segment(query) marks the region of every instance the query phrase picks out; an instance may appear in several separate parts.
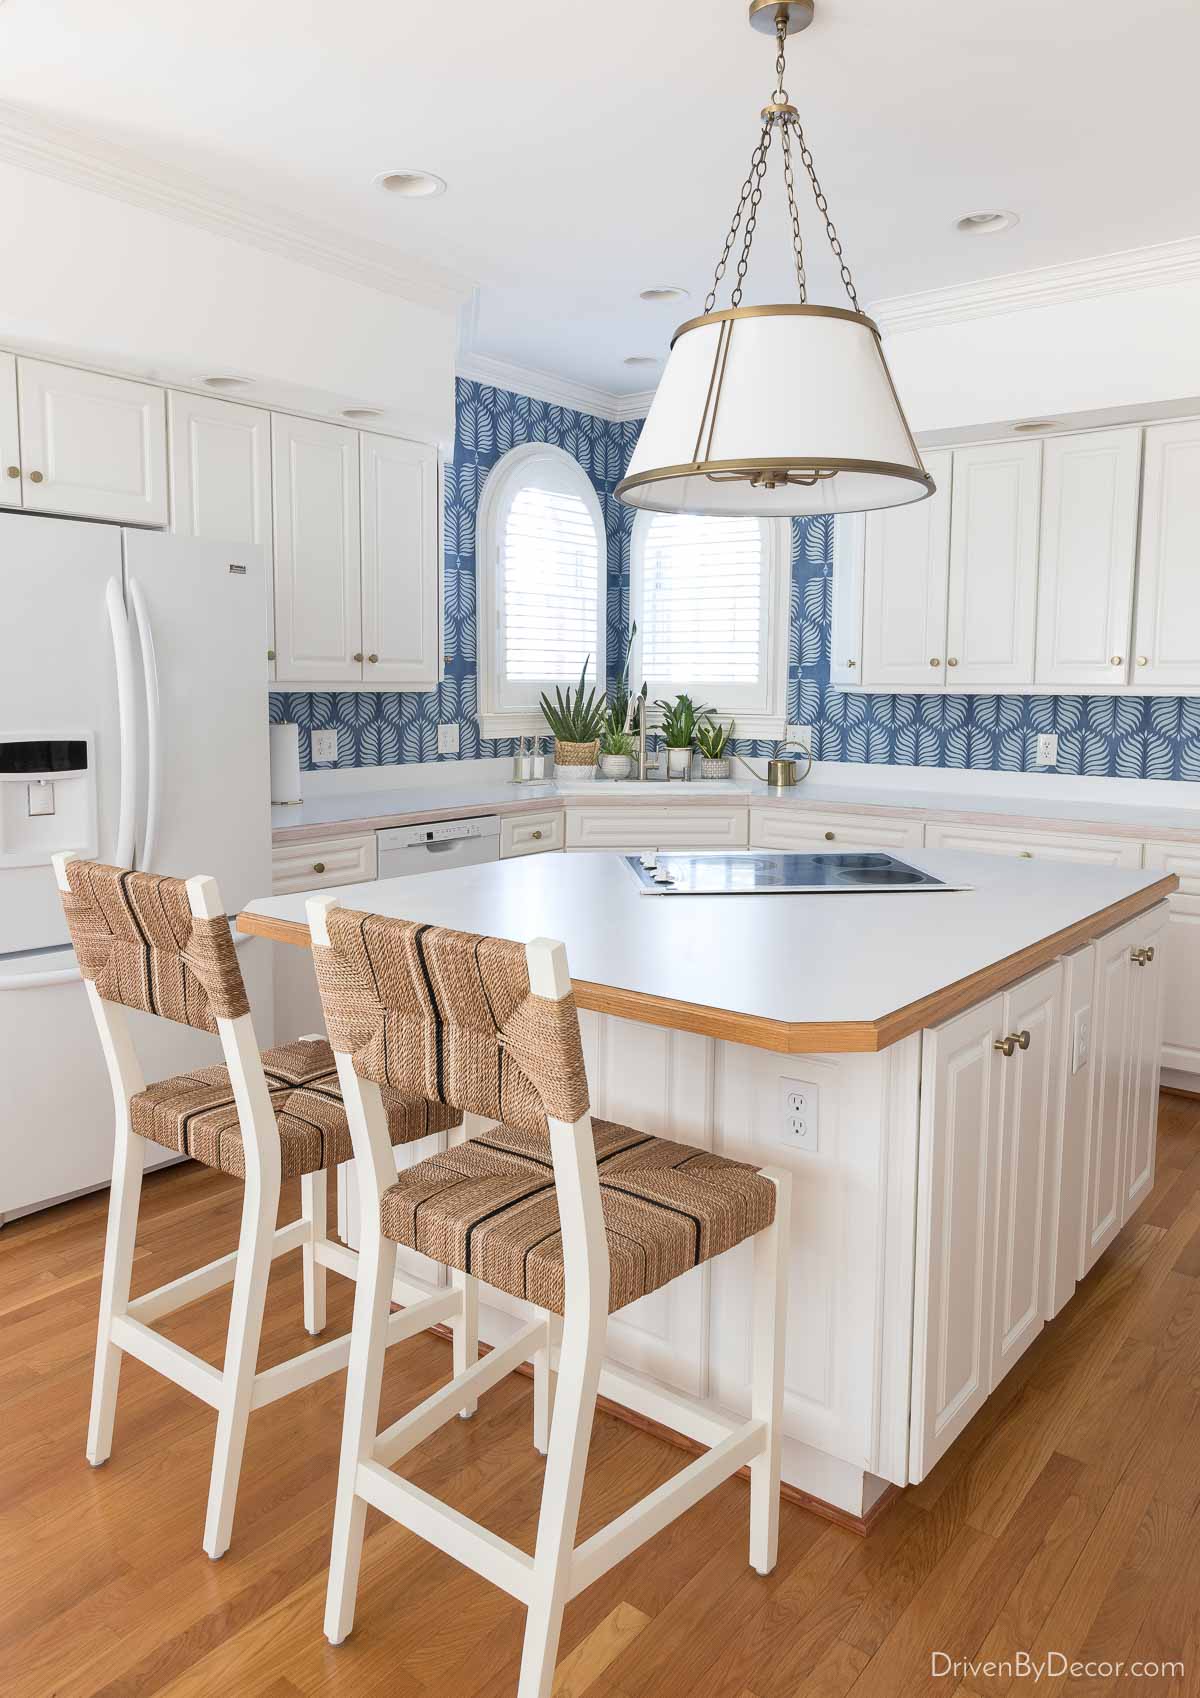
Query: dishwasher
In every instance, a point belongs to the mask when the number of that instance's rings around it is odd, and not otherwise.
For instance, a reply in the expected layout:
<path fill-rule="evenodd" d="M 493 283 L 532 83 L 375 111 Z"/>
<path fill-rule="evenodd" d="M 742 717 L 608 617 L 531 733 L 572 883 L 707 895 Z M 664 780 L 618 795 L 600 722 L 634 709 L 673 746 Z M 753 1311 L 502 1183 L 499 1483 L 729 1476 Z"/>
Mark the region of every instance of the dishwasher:
<path fill-rule="evenodd" d="M 498 816 L 483 816 L 386 829 L 377 832 L 377 878 L 384 879 L 430 872 L 499 859 L 500 820 Z"/>

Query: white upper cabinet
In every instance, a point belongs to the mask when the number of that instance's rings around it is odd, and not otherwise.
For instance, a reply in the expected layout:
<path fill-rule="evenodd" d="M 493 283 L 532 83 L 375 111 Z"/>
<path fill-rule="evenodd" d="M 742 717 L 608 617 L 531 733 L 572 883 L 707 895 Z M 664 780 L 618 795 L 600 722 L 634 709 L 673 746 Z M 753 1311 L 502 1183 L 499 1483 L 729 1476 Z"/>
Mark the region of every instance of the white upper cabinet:
<path fill-rule="evenodd" d="M 834 522 L 834 537 L 832 579 L 830 683 L 857 684 L 862 683 L 862 639 L 866 516 L 862 514 L 839 515 Z"/>
<path fill-rule="evenodd" d="M 1133 670 L 1134 687 L 1197 688 L 1200 684 L 1200 421 L 1149 426 L 1145 433 L 1145 458 Z"/>
<path fill-rule="evenodd" d="M 438 558 L 438 461 L 435 447 L 366 433 L 361 438 L 362 518 L 362 644 L 365 655 L 362 676 L 369 684 L 434 689 L 440 676 L 441 616 Z"/>
<path fill-rule="evenodd" d="M 937 487 L 932 498 L 867 516 L 861 683 L 871 688 L 886 689 L 898 686 L 941 687 L 947 678 L 946 629 L 953 457 L 949 452 L 926 453 L 923 460 Z"/>
<path fill-rule="evenodd" d="M 263 549 L 268 563 L 268 586 L 272 581 L 273 529 L 271 506 L 271 458 L 270 413 L 218 398 L 171 392 L 168 397 L 170 457 L 171 530 L 178 534 L 222 542 L 255 544 Z M 273 661 L 274 597 L 268 593 L 267 663 Z"/>
<path fill-rule="evenodd" d="M 363 674 L 358 436 L 353 430 L 330 423 L 272 415 L 276 600 L 276 680 L 316 684 L 360 680 Z"/>
<path fill-rule="evenodd" d="M 1037 601 L 1040 441 L 967 448 L 954 454 L 946 665 L 954 685 L 997 689 L 1031 683 L 1033 676 Z"/>
<path fill-rule="evenodd" d="M 19 450 L 16 363 L 12 355 L 0 352 L 0 506 L 10 507 L 22 505 L 22 486 Z"/>
<path fill-rule="evenodd" d="M 1137 531 L 1141 432 L 1135 428 L 1047 439 L 1043 449 L 1036 677 L 1038 683 L 1082 688 L 1124 684 L 1128 670 Z"/>
<path fill-rule="evenodd" d="M 17 362 L 23 501 L 25 509 L 151 526 L 166 525 L 168 517 L 165 391 L 153 385 L 20 357 Z"/>

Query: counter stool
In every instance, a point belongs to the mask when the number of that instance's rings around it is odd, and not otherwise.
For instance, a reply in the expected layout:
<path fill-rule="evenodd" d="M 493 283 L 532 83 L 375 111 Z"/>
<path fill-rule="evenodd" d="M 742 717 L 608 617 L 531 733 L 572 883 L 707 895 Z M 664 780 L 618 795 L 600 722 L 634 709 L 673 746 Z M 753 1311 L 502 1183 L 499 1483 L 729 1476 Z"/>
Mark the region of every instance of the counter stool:
<path fill-rule="evenodd" d="M 352 1630 L 366 1508 L 374 1506 L 521 1600 L 528 1609 L 517 1698 L 550 1698 L 564 1606 L 568 1601 L 748 1462 L 750 1467 L 750 1564 L 764 1575 L 776 1564 L 790 1178 L 591 1117 L 578 1020 L 563 944 L 539 939 L 523 945 L 346 910 L 325 897 L 307 903 L 318 984 L 347 1111 L 361 1197 L 361 1242 L 325 1628 L 335 1645 Z M 753 1236 L 754 1242 L 752 1410 L 741 1422 L 602 1360 L 608 1314 Z M 535 1431 L 548 1447 L 534 1557 L 390 1471 L 395 1463 L 465 1405 L 527 1359 L 535 1368 Z M 465 1370 L 382 1433 L 377 1424 L 396 1245 L 411 1248 L 545 1311 L 514 1338 Z M 710 1446 L 704 1455 L 579 1546 L 574 1542 L 596 1397 L 599 1391 Z M 390 1087 L 408 1099 L 452 1106 L 499 1124 L 397 1175 L 388 1148 L 385 1091 Z M 552 1418 L 547 1365 L 560 1338 Z"/>
<path fill-rule="evenodd" d="M 327 1237 L 325 1170 L 352 1157 L 351 1142 L 333 1055 L 326 1040 L 301 1039 L 260 1054 L 230 928 L 215 880 L 201 876 L 184 881 L 102 865 L 63 852 L 53 858 L 68 924 L 107 1063 L 115 1103 L 116 1136 L 87 1449 L 88 1461 L 99 1467 L 110 1456 L 122 1354 L 129 1353 L 217 1409 L 217 1426 L 203 1544 L 208 1556 L 219 1559 L 229 1546 L 249 1412 L 345 1367 L 350 1351 L 350 1334 L 258 1373 L 257 1358 L 271 1260 L 298 1246 L 303 1250 L 304 1322 L 310 1335 L 324 1330 L 326 1268 L 356 1277 L 358 1255 Z M 146 1141 L 172 1149 L 243 1181 L 244 1197 L 238 1250 L 132 1301 L 129 1294 Z M 145 1086 L 126 1017 L 128 1007 L 219 1035 L 224 1063 Z M 409 1306 L 394 1315 L 386 1328 L 389 1343 L 446 1320 L 454 1332 L 456 1364 L 476 1359 L 475 1314 L 460 1287 L 434 1295 L 397 1279 L 394 1294 Z M 150 1322 L 231 1282 L 233 1287 L 224 1363 L 221 1371 L 152 1329 Z M 388 1090 L 381 1099 L 385 1143 L 391 1148 L 460 1124 L 457 1111 Z M 276 1225 L 281 1178 L 301 1176 L 302 1216 L 281 1228 Z"/>

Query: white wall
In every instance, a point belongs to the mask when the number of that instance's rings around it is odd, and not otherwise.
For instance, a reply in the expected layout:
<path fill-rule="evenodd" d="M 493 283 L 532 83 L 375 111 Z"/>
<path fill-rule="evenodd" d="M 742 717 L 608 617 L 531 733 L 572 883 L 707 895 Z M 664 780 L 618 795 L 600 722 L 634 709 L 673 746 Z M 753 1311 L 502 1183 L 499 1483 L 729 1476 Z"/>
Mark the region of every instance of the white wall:
<path fill-rule="evenodd" d="M 453 371 L 456 325 L 454 306 L 423 305 L 91 190 L 9 164 L 0 164 L 0 228 L 4 233 L 4 258 L 0 273 L 0 344 L 193 385 L 206 373 L 232 373 L 262 380 L 247 399 L 320 413 L 341 405 L 368 404 L 387 410 L 379 427 L 451 447 L 453 436 Z"/>
<path fill-rule="evenodd" d="M 885 333 L 885 349 L 913 430 L 932 432 L 1002 421 L 1162 404 L 1200 396 L 1200 283 L 1178 283 L 1059 304 Z"/>

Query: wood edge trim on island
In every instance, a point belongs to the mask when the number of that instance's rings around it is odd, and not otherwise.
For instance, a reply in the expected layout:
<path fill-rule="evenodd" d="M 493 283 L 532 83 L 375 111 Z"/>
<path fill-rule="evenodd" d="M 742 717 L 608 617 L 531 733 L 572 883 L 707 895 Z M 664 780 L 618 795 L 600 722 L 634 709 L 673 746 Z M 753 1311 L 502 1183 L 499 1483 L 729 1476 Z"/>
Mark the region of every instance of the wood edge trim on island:
<path fill-rule="evenodd" d="M 873 1021 L 795 1023 L 696 1004 L 579 979 L 573 981 L 576 1003 L 581 1008 L 642 1023 L 693 1033 L 784 1054 L 874 1053 L 944 1020 L 1001 991 L 1072 950 L 1085 945 L 1156 906 L 1179 887 L 1178 875 L 1168 875 L 959 981 Z M 237 918 L 238 931 L 305 948 L 311 947 L 307 925 L 243 911 Z"/>

